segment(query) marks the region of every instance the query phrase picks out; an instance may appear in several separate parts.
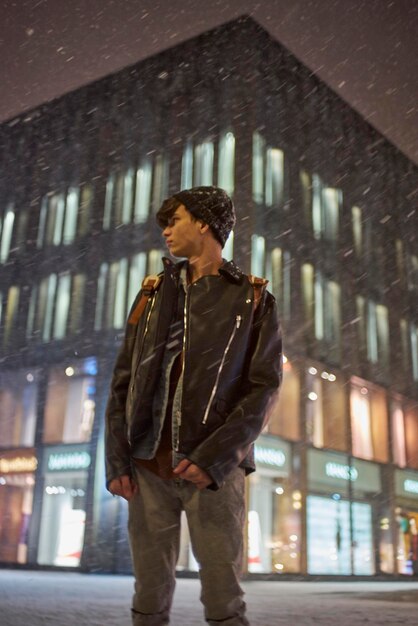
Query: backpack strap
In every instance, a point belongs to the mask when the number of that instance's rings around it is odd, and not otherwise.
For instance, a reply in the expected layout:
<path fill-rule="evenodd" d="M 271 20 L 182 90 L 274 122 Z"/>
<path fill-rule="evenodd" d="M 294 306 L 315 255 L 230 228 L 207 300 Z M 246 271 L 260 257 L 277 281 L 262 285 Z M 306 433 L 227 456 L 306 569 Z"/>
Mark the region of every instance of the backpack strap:
<path fill-rule="evenodd" d="M 129 324 L 137 325 L 142 314 L 149 300 L 154 294 L 158 289 L 162 281 L 162 275 L 149 275 L 144 278 L 142 283 L 141 290 L 142 291 L 141 296 L 135 308 L 131 313 L 128 320 Z"/>
<path fill-rule="evenodd" d="M 252 286 L 254 291 L 253 312 L 255 313 L 260 303 L 265 290 L 269 281 L 267 279 L 254 276 L 255 275 L 248 275 L 248 279 Z"/>

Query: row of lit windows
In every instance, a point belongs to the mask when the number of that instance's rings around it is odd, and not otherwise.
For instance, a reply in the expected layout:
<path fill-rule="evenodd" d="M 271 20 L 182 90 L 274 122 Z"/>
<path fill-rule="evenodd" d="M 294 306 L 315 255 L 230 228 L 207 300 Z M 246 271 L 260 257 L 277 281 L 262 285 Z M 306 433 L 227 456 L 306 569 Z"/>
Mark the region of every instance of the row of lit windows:
<path fill-rule="evenodd" d="M 312 363 L 303 374 L 290 362 L 285 359 L 283 383 L 277 404 L 273 410 L 268 429 L 270 433 L 292 440 L 301 439 L 300 402 L 301 393 L 306 393 L 302 404 L 305 408 L 305 434 L 307 441 L 318 448 L 327 448 L 350 453 L 357 457 L 380 462 L 388 462 L 391 456 L 394 463 L 401 467 L 409 466 L 418 469 L 418 409 L 417 404 L 394 394 L 388 396 L 386 390 L 355 377 L 347 384 L 344 376 L 339 372 L 326 369 L 322 365 Z"/>
<path fill-rule="evenodd" d="M 166 152 L 153 156 L 149 155 L 143 158 L 136 169 L 132 167 L 112 171 L 107 181 L 101 226 L 106 230 L 125 224 L 146 222 L 150 214 L 158 209 L 167 194 L 169 178 L 169 160 Z M 89 231 L 93 202 L 93 188 L 91 184 L 84 184 L 79 187 L 73 184 L 65 192 L 49 193 L 42 199 L 37 234 L 37 246 L 71 244 L 77 236 L 85 235 Z M 300 181 L 305 218 L 310 223 L 314 238 L 333 242 L 337 241 L 342 203 L 342 190 L 324 185 L 319 175 L 300 170 Z M 274 207 L 282 207 L 285 197 L 285 156 L 282 150 L 268 145 L 261 133 L 255 132 L 253 136 L 253 198 L 256 203 Z M 181 173 L 181 188 L 214 184 L 214 163 L 215 145 L 213 141 L 208 140 L 200 143 L 186 142 L 183 151 Z M 220 136 L 218 144 L 218 161 L 217 184 L 233 195 L 234 189 L 235 163 L 235 136 L 230 130 Z M 379 246 L 371 245 L 371 220 L 365 220 L 361 208 L 355 205 L 352 209 L 352 222 L 354 253 L 358 258 L 368 251 L 371 263 L 379 252 Z M 405 254 L 399 238 L 396 242 L 396 255 L 399 275 L 402 283 L 406 281 L 409 289 L 418 289 L 418 256 Z M 13 204 L 9 204 L 0 218 L 0 263 L 7 261 L 11 248 L 15 223 L 15 211 Z M 377 265 L 381 264 L 381 259 L 376 259 Z M 374 232 L 373 241 L 377 238 Z"/>
<path fill-rule="evenodd" d="M 309 263 L 303 263 L 301 270 L 301 282 L 304 312 L 307 327 L 313 330 L 315 339 L 326 343 L 329 360 L 338 363 L 341 357 L 341 288 L 337 281 L 330 280 L 319 270 Z M 353 322 L 357 326 L 358 346 L 365 346 L 366 357 L 369 362 L 377 364 L 387 371 L 390 363 L 390 348 L 388 307 L 359 295 L 356 298 L 356 316 Z M 251 273 L 260 276 L 265 276 L 270 282 L 270 289 L 277 299 L 281 316 L 285 320 L 291 319 L 291 260 L 290 253 L 276 247 L 267 254 L 265 238 L 258 235 L 252 235 Z M 418 351 L 417 326 L 402 319 L 400 325 L 402 341 L 402 356 L 405 372 L 410 370 L 409 360 L 411 360 L 413 380 L 418 381 Z"/>
<path fill-rule="evenodd" d="M 273 408 L 268 428 L 269 433 L 291 440 L 299 440 L 302 436 L 315 447 L 353 453 L 354 457 L 385 463 L 392 459 L 397 466 L 418 469 L 418 409 L 416 404 L 394 394 L 389 395 L 383 388 L 353 377 L 348 385 L 341 372 L 326 369 L 320 364 L 312 363 L 301 371 L 285 358 L 283 383 L 279 400 Z M 49 370 L 42 438 L 44 443 L 75 443 L 89 440 L 94 418 L 97 364 L 93 357 L 82 361 L 75 361 L 65 366 L 55 366 Z M 3 447 L 30 446 L 34 444 L 39 374 L 38 370 L 0 371 L 0 439 Z M 304 405 L 305 420 L 301 421 L 301 409 Z M 305 434 L 302 433 L 302 423 L 305 423 Z M 306 394 L 301 404 L 301 393 Z"/>
<path fill-rule="evenodd" d="M 76 443 L 90 440 L 94 417 L 96 397 L 95 377 L 97 373 L 97 365 L 95 357 L 75 361 L 65 366 L 55 366 L 49 370 L 42 437 L 43 443 Z M 0 371 L 0 439 L 2 447 L 23 446 L 32 447 L 34 443 L 37 411 L 38 391 L 40 372 L 35 369 L 28 371 Z"/>
<path fill-rule="evenodd" d="M 26 325 L 26 337 L 30 339 L 37 338 L 43 342 L 62 338 L 82 331 L 87 282 L 85 274 L 79 273 L 62 272 L 49 275 L 31 289 Z M 161 259 L 164 251 L 155 249 L 111 262 L 102 262 L 94 289 L 96 293 L 94 323 L 94 330 L 123 328 L 129 308 L 139 290 L 145 274 L 158 274 L 162 268 Z M 302 299 L 306 324 L 305 331 L 326 346 L 330 362 L 341 362 L 341 288 L 337 282 L 329 279 L 310 263 L 304 263 L 301 268 Z M 357 294 L 355 299 L 356 311 L 352 324 L 356 325 L 359 350 L 365 352 L 361 356 L 388 372 L 390 363 L 389 315 L 387 306 Z M 267 253 L 265 249 L 265 238 L 254 234 L 252 240 L 251 273 L 268 278 L 270 289 L 277 299 L 281 318 L 286 321 L 291 319 L 291 299 L 292 293 L 291 274 L 292 260 L 289 252 L 277 247 Z M 413 380 L 418 381 L 418 329 L 414 323 L 401 319 L 400 323 L 402 364 L 405 372 L 412 370 Z M 13 330 L 17 325 L 20 291 L 19 286 L 12 286 L 9 290 L 4 313 L 4 344 L 8 345 Z M 233 236 L 231 235 L 224 250 L 224 258 L 233 258 Z M 2 299 L 0 293 L 0 320 Z"/>
<path fill-rule="evenodd" d="M 326 241 L 334 245 L 338 241 L 339 227 L 343 203 L 343 197 L 341 189 L 326 186 L 318 175 L 300 170 L 300 183 L 305 221 L 309 226 L 315 239 Z M 258 204 L 280 208 L 285 200 L 285 156 L 282 150 L 269 146 L 260 133 L 256 132 L 253 135 L 253 200 Z M 371 219 L 365 219 L 361 207 L 353 206 L 351 213 L 354 255 L 358 259 L 365 257 L 369 271 L 375 269 L 373 280 L 379 272 L 382 272 L 383 258 L 382 247 L 376 243 L 377 234 L 373 228 Z M 398 238 L 395 243 L 398 274 L 402 286 L 406 285 L 409 290 L 418 290 L 418 255 L 405 253 L 402 241 Z"/>
<path fill-rule="evenodd" d="M 124 170 L 111 171 L 106 186 L 102 222 L 103 229 L 107 230 L 125 224 L 146 222 L 150 214 L 157 211 L 167 196 L 169 177 L 169 160 L 167 154 L 157 154 L 154 158 L 147 156 L 142 160 L 137 168 L 131 167 Z M 38 248 L 51 245 L 69 245 L 79 236 L 89 233 L 93 202 L 93 186 L 88 184 L 70 186 L 66 191 L 46 194 L 41 201 L 36 243 Z M 210 141 L 194 144 L 189 140 L 183 149 L 181 180 L 181 189 L 194 186 L 214 184 L 214 163 L 215 143 Z M 234 191 L 235 151 L 235 138 L 232 132 L 227 132 L 220 137 L 218 147 L 218 169 L 217 184 L 232 195 Z M 0 263 L 7 262 L 11 249 L 15 220 L 15 210 L 11 203 L 0 218 Z"/>

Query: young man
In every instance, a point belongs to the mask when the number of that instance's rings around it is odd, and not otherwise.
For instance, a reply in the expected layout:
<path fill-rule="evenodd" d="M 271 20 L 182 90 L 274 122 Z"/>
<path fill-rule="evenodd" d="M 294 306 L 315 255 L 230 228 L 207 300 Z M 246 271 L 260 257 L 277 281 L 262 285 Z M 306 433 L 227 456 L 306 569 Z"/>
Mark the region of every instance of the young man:
<path fill-rule="evenodd" d="M 265 288 L 266 281 L 245 276 L 234 263 L 223 260 L 222 249 L 235 221 L 234 207 L 227 194 L 217 187 L 199 187 L 179 192 L 164 202 L 156 216 L 171 255 L 186 259 L 175 264 L 165 257 L 163 274 L 145 280 L 129 316 L 125 338 L 116 362 L 106 416 L 107 485 L 110 492 L 129 501 L 129 533 L 136 584 L 132 612 L 134 626 L 162 626 L 168 623 L 175 583 L 175 569 L 179 551 L 180 519 L 182 510 L 186 512 L 193 551 L 199 566 L 206 620 L 210 625 L 249 626 L 239 580 L 242 564 L 244 516 L 244 477 L 254 470 L 253 443 L 265 425 L 269 406 L 276 395 L 281 381 L 281 337 L 274 298 Z"/>

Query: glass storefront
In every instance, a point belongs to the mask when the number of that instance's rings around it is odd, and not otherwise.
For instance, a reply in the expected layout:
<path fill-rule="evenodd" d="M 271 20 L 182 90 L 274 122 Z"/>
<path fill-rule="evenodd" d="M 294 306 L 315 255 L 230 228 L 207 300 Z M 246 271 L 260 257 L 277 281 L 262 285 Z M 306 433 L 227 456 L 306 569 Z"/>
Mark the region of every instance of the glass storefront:
<path fill-rule="evenodd" d="M 33 449 L 1 453 L 0 458 L 0 562 L 27 563 L 27 553 L 28 533 L 32 510 L 34 475 L 37 465 L 37 461 Z"/>
<path fill-rule="evenodd" d="M 377 465 L 356 459 L 349 463 L 346 456 L 314 450 L 308 450 L 308 482 L 309 494 L 307 498 L 307 552 L 308 574 L 372 575 L 376 573 L 374 547 L 378 539 L 373 531 L 373 518 L 379 514 L 377 508 L 381 491 L 380 471 Z M 376 499 L 376 504 L 371 504 Z"/>
<path fill-rule="evenodd" d="M 255 447 L 255 459 L 258 470 L 248 478 L 247 559 L 247 565 L 249 573 L 287 573 L 300 571 L 300 502 L 301 498 L 300 491 L 292 488 L 290 477 L 291 459 L 291 445 L 273 436 L 263 435 L 258 438 Z M 185 514 L 183 513 L 181 524 L 180 554 L 177 569 L 181 570 L 198 571 L 198 565 L 193 555 L 190 542 L 190 537 Z"/>
<path fill-rule="evenodd" d="M 418 472 L 399 470 L 395 470 L 395 486 L 396 502 L 395 515 L 397 526 L 397 573 L 418 576 Z"/>
<path fill-rule="evenodd" d="M 88 472 L 91 463 L 91 459 L 86 447 L 80 446 L 62 446 L 48 449 L 45 458 L 43 470 L 43 481 L 44 485 L 38 553 L 38 564 L 74 567 L 79 566 L 83 547 L 84 539 L 86 512 L 86 492 Z"/>
<path fill-rule="evenodd" d="M 300 568 L 300 491 L 293 488 L 290 474 L 291 468 L 291 448 L 289 443 L 267 435 L 261 435 L 257 441 L 255 447 L 255 458 L 258 471 L 250 475 L 249 482 L 248 515 L 248 572 L 253 573 L 283 573 L 298 572 Z"/>
<path fill-rule="evenodd" d="M 350 501 L 340 499 L 338 493 L 330 498 L 308 496 L 307 500 L 308 540 L 308 566 L 310 574 L 345 574 L 374 575 L 372 529 L 372 515 L 371 506 L 366 503 L 353 502 L 350 509 Z M 353 556 L 350 550 L 350 515 L 352 516 L 353 538 Z"/>

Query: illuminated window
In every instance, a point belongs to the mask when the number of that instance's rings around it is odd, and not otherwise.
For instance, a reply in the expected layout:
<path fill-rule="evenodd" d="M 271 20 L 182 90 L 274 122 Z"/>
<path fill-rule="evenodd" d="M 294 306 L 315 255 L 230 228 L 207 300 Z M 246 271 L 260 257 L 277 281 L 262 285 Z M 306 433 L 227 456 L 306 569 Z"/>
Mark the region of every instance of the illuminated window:
<path fill-rule="evenodd" d="M 128 260 L 125 258 L 114 262 L 109 265 L 106 263 L 101 264 L 98 282 L 94 327 L 96 331 L 105 328 L 122 328 L 126 322 L 127 302 Z"/>
<path fill-rule="evenodd" d="M 32 286 L 31 293 L 29 303 L 27 320 L 26 327 L 26 336 L 28 339 L 32 337 L 35 329 L 35 323 L 36 309 L 38 290 L 38 286 Z"/>
<path fill-rule="evenodd" d="M 58 245 L 62 242 L 65 207 L 65 201 L 63 193 L 59 193 L 49 196 L 48 201 L 45 243 L 48 244 Z"/>
<path fill-rule="evenodd" d="M 195 147 L 194 156 L 194 186 L 209 186 L 213 184 L 213 172 L 214 150 L 213 142 L 209 141 L 205 141 Z"/>
<path fill-rule="evenodd" d="M 317 340 L 324 341 L 329 345 L 329 355 L 333 360 L 338 360 L 340 355 L 340 332 L 341 321 L 340 288 L 338 284 L 325 278 L 321 271 L 317 271 L 315 275 L 314 290 L 314 318 L 315 336 Z"/>
<path fill-rule="evenodd" d="M 303 208 L 303 212 L 306 224 L 310 224 L 311 209 L 313 197 L 312 190 L 312 178 L 310 174 L 303 170 L 301 170 L 299 175 L 301 190 Z"/>
<path fill-rule="evenodd" d="M 401 351 L 402 365 L 405 376 L 409 375 L 409 352 L 408 329 L 408 322 L 404 319 L 400 319 L 400 331 L 401 347 Z"/>
<path fill-rule="evenodd" d="M 122 210 L 121 223 L 126 224 L 130 223 L 131 221 L 133 203 L 134 181 L 134 168 L 129 168 L 125 173 L 123 179 L 123 191 Z"/>
<path fill-rule="evenodd" d="M 407 466 L 418 471 L 418 407 L 416 402 L 408 402 L 404 404 L 405 426 L 406 447 L 407 453 Z"/>
<path fill-rule="evenodd" d="M 395 244 L 396 256 L 396 260 L 398 276 L 400 282 L 403 287 L 405 280 L 405 271 L 404 252 L 403 243 L 400 239 L 396 239 Z"/>
<path fill-rule="evenodd" d="M 410 326 L 410 341 L 411 345 L 412 367 L 413 381 L 418 381 L 418 330 L 415 324 L 411 323 Z"/>
<path fill-rule="evenodd" d="M 268 148 L 266 152 L 266 167 L 265 190 L 265 202 L 267 206 L 281 206 L 284 198 L 284 155 L 283 151 L 275 148 Z"/>
<path fill-rule="evenodd" d="M 378 363 L 387 368 L 389 364 L 389 338 L 388 311 L 386 306 L 371 301 L 368 301 L 367 318 L 367 352 L 369 361 L 373 363 Z"/>
<path fill-rule="evenodd" d="M 351 416 L 352 450 L 353 455 L 366 459 L 384 462 L 388 462 L 388 441 L 389 437 L 386 392 L 381 388 L 364 383 L 358 379 L 353 379 L 350 398 Z"/>
<path fill-rule="evenodd" d="M 86 276 L 83 274 L 76 274 L 73 278 L 72 284 L 69 317 L 69 332 L 73 334 L 82 330 L 84 307 L 84 301 L 86 286 Z"/>
<path fill-rule="evenodd" d="M 130 223 L 132 218 L 133 197 L 134 187 L 134 172 L 133 168 L 129 168 L 125 171 L 120 171 L 112 173 L 109 177 L 106 187 L 105 203 L 103 221 L 103 228 L 106 230 L 110 229 L 112 224 L 116 226 Z"/>
<path fill-rule="evenodd" d="M 51 335 L 54 307 L 55 298 L 57 283 L 57 275 L 52 273 L 49 277 L 43 280 L 40 286 L 40 291 L 38 305 L 38 316 L 42 325 L 42 338 L 45 342 L 50 340 Z M 41 318 L 42 312 L 43 316 Z"/>
<path fill-rule="evenodd" d="M 15 219 L 15 213 L 11 204 L 4 213 L 3 219 L 0 219 L 0 262 L 5 263 L 9 256 L 11 245 L 13 231 L 13 227 Z"/>
<path fill-rule="evenodd" d="M 66 336 L 67 322 L 70 303 L 70 299 L 71 277 L 69 273 L 59 275 L 57 289 L 55 311 L 53 331 L 53 337 L 56 339 L 61 339 Z"/>
<path fill-rule="evenodd" d="M 325 239 L 335 242 L 338 236 L 340 207 L 342 203 L 342 194 L 341 190 L 332 188 L 324 188 L 322 200 L 323 204 L 323 232 Z"/>
<path fill-rule="evenodd" d="M 300 437 L 300 376 L 298 370 L 289 360 L 285 359 L 283 365 L 283 380 L 279 395 L 271 411 L 270 419 L 267 428 L 267 432 L 275 435 L 297 441 Z"/>
<path fill-rule="evenodd" d="M 128 271 L 128 261 L 126 258 L 121 260 L 116 264 L 111 264 L 111 276 L 113 276 L 113 265 L 116 265 L 116 277 L 114 291 L 114 301 L 113 324 L 113 328 L 123 328 L 126 320 L 126 307 Z M 113 287 L 110 291 L 113 292 Z"/>
<path fill-rule="evenodd" d="M 251 274 L 259 277 L 263 277 L 265 272 L 265 238 L 261 236 L 254 234 L 251 238 Z"/>
<path fill-rule="evenodd" d="M 147 258 L 146 253 L 138 253 L 132 257 L 129 272 L 129 283 L 128 302 L 128 306 L 131 307 L 136 296 L 141 288 L 142 282 L 145 277 L 146 273 L 146 262 Z"/>
<path fill-rule="evenodd" d="M 308 328 L 311 329 L 314 321 L 314 306 L 315 302 L 314 295 L 314 269 L 311 264 L 305 263 L 302 267 L 302 290 L 304 311 L 306 323 Z"/>
<path fill-rule="evenodd" d="M 290 252 L 281 250 L 280 248 L 274 248 L 268 258 L 268 263 L 266 271 L 266 276 L 270 282 L 269 288 L 277 300 L 281 316 L 285 319 L 290 319 L 291 297 L 291 257 Z"/>
<path fill-rule="evenodd" d="M 0 371 L 0 440 L 3 447 L 8 446 L 14 447 L 21 446 L 29 447 L 34 445 L 36 414 L 36 405 L 38 389 L 38 374 L 36 370 L 19 370 L 15 371 Z"/>
<path fill-rule="evenodd" d="M 92 211 L 93 199 L 94 195 L 93 188 L 91 184 L 84 184 L 81 188 L 79 211 L 78 226 L 78 235 L 83 236 L 89 232 L 90 228 L 90 219 Z"/>
<path fill-rule="evenodd" d="M 226 191 L 230 194 L 233 194 L 234 190 L 235 153 L 235 138 L 233 132 L 227 132 L 221 136 L 219 144 L 218 178 L 218 186 Z"/>
<path fill-rule="evenodd" d="M 17 322 L 18 311 L 20 292 L 20 288 L 16 286 L 9 287 L 5 314 L 4 331 L 4 344 L 8 344 L 10 340 L 16 326 Z"/>
<path fill-rule="evenodd" d="M 181 182 L 181 189 L 190 189 L 193 185 L 193 147 L 191 142 L 187 142 L 184 148 L 183 153 L 182 159 Z"/>
<path fill-rule="evenodd" d="M 231 231 L 226 242 L 222 253 L 223 257 L 227 260 L 232 260 L 233 256 L 234 244 L 234 235 L 233 231 Z"/>
<path fill-rule="evenodd" d="M 393 401 L 391 408 L 391 420 L 392 442 L 392 447 L 393 461 L 400 467 L 406 467 L 406 443 L 405 428 L 403 408 L 401 402 Z"/>
<path fill-rule="evenodd" d="M 16 237 L 14 245 L 15 249 L 23 250 L 27 247 L 28 239 L 27 228 L 28 230 L 28 224 L 29 212 L 27 208 L 22 207 L 19 209 L 19 213 L 16 230 Z"/>
<path fill-rule="evenodd" d="M 63 243 L 66 244 L 73 242 L 76 234 L 77 220 L 79 204 L 79 187 L 70 187 L 67 194 L 65 210 L 65 214 L 63 238 Z"/>
<path fill-rule="evenodd" d="M 163 202 L 167 197 L 169 176 L 169 162 L 166 154 L 158 154 L 154 163 L 154 171 L 153 184 L 152 199 L 153 211 L 156 213 L 161 206 Z M 211 183 L 200 183 L 203 184 L 213 184 Z"/>
<path fill-rule="evenodd" d="M 38 228 L 37 239 L 37 248 L 42 248 L 44 244 L 45 240 L 45 234 L 46 222 L 48 211 L 48 196 L 44 196 L 41 203 Z"/>
<path fill-rule="evenodd" d="M 312 364 L 308 369 L 306 375 L 306 424 L 308 440 L 316 447 L 325 447 L 343 451 L 347 450 L 346 390 L 345 380 L 342 375 L 319 364 Z"/>
<path fill-rule="evenodd" d="M 43 443 L 72 443 L 89 441 L 94 418 L 95 404 L 95 368 L 93 367 L 95 360 L 90 358 L 83 361 L 73 362 L 64 366 L 51 368 L 49 376 L 45 410 L 43 434 Z"/>
<path fill-rule="evenodd" d="M 342 194 L 341 190 L 324 186 L 318 175 L 313 175 L 312 180 L 313 193 L 312 204 L 312 217 L 313 229 L 315 238 L 319 239 L 324 238 L 325 240 L 335 242 L 338 236 L 340 208 L 342 204 Z"/>
<path fill-rule="evenodd" d="M 364 345 L 366 345 L 367 353 L 367 359 L 372 363 L 378 364 L 387 369 L 389 365 L 389 334 L 388 311 L 386 306 L 378 304 L 371 300 L 367 300 L 362 296 L 356 296 L 357 315 L 358 343 L 359 352 L 361 353 Z"/>
<path fill-rule="evenodd" d="M 265 149 L 265 141 L 259 132 L 253 132 L 253 145 L 252 168 L 252 179 L 253 197 L 254 201 L 260 204 L 264 202 L 264 171 Z"/>
<path fill-rule="evenodd" d="M 147 221 L 150 209 L 151 193 L 152 169 L 151 163 L 148 159 L 142 160 L 142 162 L 136 173 L 136 189 L 135 196 L 134 219 L 134 223 L 143 223 Z"/>
<path fill-rule="evenodd" d="M 99 330 L 103 328 L 103 319 L 105 304 L 106 289 L 107 279 L 109 268 L 108 263 L 102 263 L 100 267 L 97 288 L 95 315 L 94 329 Z"/>
<path fill-rule="evenodd" d="M 418 256 L 414 255 L 408 255 L 408 289 L 412 291 L 414 290 L 418 290 Z"/>
<path fill-rule="evenodd" d="M 112 206 L 112 213 L 111 222 L 116 226 L 123 224 L 124 193 L 125 187 L 125 173 L 120 171 L 115 174 L 114 183 L 114 190 Z"/>
<path fill-rule="evenodd" d="M 361 258 L 363 242 L 362 240 L 363 236 L 362 229 L 362 211 L 360 207 L 354 206 L 352 209 L 352 226 L 353 232 L 354 250 L 357 258 Z"/>
<path fill-rule="evenodd" d="M 148 258 L 148 267 L 147 274 L 153 275 L 157 274 L 162 271 L 162 262 L 163 250 L 153 249 L 149 251 Z"/>

